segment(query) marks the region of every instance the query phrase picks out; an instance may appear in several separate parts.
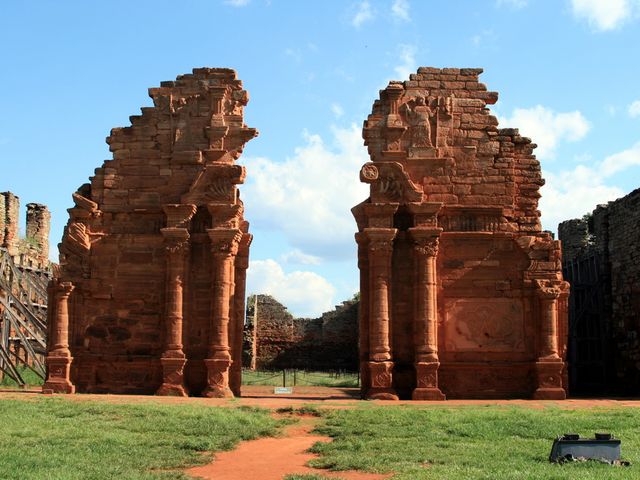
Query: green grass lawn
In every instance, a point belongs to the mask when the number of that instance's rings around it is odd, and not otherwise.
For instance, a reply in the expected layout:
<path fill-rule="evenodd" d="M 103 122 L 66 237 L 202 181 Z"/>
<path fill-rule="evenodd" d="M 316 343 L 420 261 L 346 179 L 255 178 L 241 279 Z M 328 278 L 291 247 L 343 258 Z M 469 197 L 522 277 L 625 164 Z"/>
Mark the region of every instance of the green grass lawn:
<path fill-rule="evenodd" d="M 283 371 L 254 371 L 246 369 L 242 373 L 242 377 L 243 385 L 283 386 L 284 382 L 287 387 L 300 386 L 317 386 L 355 388 L 359 386 L 357 373 L 339 373 L 307 371 L 298 370 L 294 374 L 294 370 L 287 370 L 283 378 Z"/>
<path fill-rule="evenodd" d="M 74 401 L 56 398 L 40 398 L 20 400 L 0 400 L 0 479 L 49 479 L 61 480 L 82 479 L 169 479 L 190 478 L 180 472 L 181 469 L 211 461 L 211 456 L 202 452 L 232 449 L 239 441 L 277 433 L 278 422 L 265 410 L 242 408 L 217 408 L 185 404 L 179 405 L 144 404 L 124 405 L 93 401 Z"/>
<path fill-rule="evenodd" d="M 332 443 L 315 445 L 313 451 L 322 456 L 312 462 L 313 466 L 338 470 L 356 469 L 377 472 L 396 472 L 393 480 L 446 479 L 593 479 L 623 479 L 640 478 L 640 409 L 629 408 L 564 410 L 556 408 L 537 409 L 495 406 L 481 407 L 400 407 L 368 407 L 351 410 L 326 411 L 323 424 L 316 431 L 334 438 Z M 632 462 L 631 467 L 614 467 L 594 462 L 576 463 L 563 465 L 549 464 L 548 458 L 553 438 L 559 434 L 574 432 L 588 437 L 596 432 L 610 432 L 622 440 L 622 457 Z M 301 480 L 306 478 L 291 476 L 291 480 Z"/>
<path fill-rule="evenodd" d="M 491 406 L 374 406 L 365 402 L 353 409 L 321 411 L 317 432 L 333 437 L 333 442 L 317 444 L 313 450 L 321 456 L 312 462 L 314 466 L 336 470 L 359 470 L 395 473 L 393 480 L 448 479 L 640 479 L 640 409 L 624 408 L 564 410 L 557 408 L 534 409 L 523 407 Z M 125 405 L 96 401 L 79 401 L 47 397 L 27 397 L 23 400 L 0 400 L 0 479 L 172 479 L 187 478 L 181 471 L 190 466 L 208 462 L 212 457 L 204 452 L 232 449 L 239 441 L 275 434 L 284 421 L 272 419 L 268 411 L 241 407 L 208 407 L 203 405 L 144 403 Z M 547 460 L 553 438 L 558 434 L 574 432 L 590 437 L 596 431 L 610 432 L 622 439 L 623 458 L 632 462 L 631 467 L 613 467 L 593 462 L 559 465 L 549 464 Z M 289 475 L 286 480 L 319 480 L 323 479 L 321 469 L 317 475 Z M 317 414 L 315 407 L 299 409 L 280 409 L 285 412 Z"/>
<path fill-rule="evenodd" d="M 21 365 L 18 370 L 22 378 L 25 382 L 27 388 L 32 387 L 37 387 L 41 386 L 44 382 L 42 378 L 35 373 L 34 371 L 27 367 Z M 0 387 L 6 387 L 17 388 L 19 387 L 17 383 L 7 375 L 4 375 L 0 383 Z"/>

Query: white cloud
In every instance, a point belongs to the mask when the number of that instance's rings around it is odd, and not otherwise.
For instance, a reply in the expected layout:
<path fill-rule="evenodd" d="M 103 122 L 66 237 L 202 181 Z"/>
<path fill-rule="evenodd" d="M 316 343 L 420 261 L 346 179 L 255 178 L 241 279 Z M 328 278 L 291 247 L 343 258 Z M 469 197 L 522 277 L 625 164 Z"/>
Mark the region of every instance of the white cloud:
<path fill-rule="evenodd" d="M 628 112 L 629 116 L 633 118 L 640 117 L 640 100 L 636 100 L 630 104 L 628 108 Z"/>
<path fill-rule="evenodd" d="M 580 165 L 571 170 L 563 171 L 557 174 L 545 172 L 546 183 L 541 189 L 541 196 L 539 205 L 542 216 L 543 228 L 556 231 L 558 224 L 564 220 L 581 217 L 593 209 L 597 205 L 620 197 L 625 193 L 618 187 L 605 185 L 597 171 L 584 165 Z"/>
<path fill-rule="evenodd" d="M 617 29 L 637 12 L 640 6 L 640 1 L 636 0 L 571 0 L 572 12 L 575 17 L 579 19 L 586 20 L 591 27 L 597 31 L 607 31 Z"/>
<path fill-rule="evenodd" d="M 373 20 L 374 16 L 373 10 L 370 4 L 367 0 L 358 3 L 355 9 L 355 14 L 351 20 L 351 24 L 357 28 L 358 28 L 367 22 Z"/>
<path fill-rule="evenodd" d="M 274 259 L 251 261 L 247 273 L 247 291 L 251 294 L 267 294 L 271 295 L 286 306 L 294 316 L 309 317 L 318 317 L 323 313 L 332 309 L 334 305 L 335 288 L 323 277 L 315 273 L 306 271 L 296 271 L 289 273 L 285 273 L 281 266 Z"/>
<path fill-rule="evenodd" d="M 284 52 L 286 56 L 291 57 L 296 63 L 300 63 L 302 60 L 302 54 L 300 50 L 296 48 L 292 48 L 288 47 L 290 48 L 286 48 Z"/>
<path fill-rule="evenodd" d="M 278 162 L 263 157 L 243 159 L 243 163 L 250 165 L 250 174 L 242 191 L 246 211 L 251 213 L 250 220 L 255 227 L 279 231 L 285 235 L 288 242 L 294 247 L 324 259 L 349 258 L 355 249 L 354 233 L 357 229 L 349 209 L 368 197 L 368 186 L 359 182 L 359 169 L 369 158 L 363 144 L 360 128 L 353 124 L 347 128 L 333 128 L 334 146 L 328 146 L 319 135 L 304 134 L 305 144 L 295 149 L 294 156 Z"/>
<path fill-rule="evenodd" d="M 344 110 L 340 104 L 336 103 L 332 103 L 331 106 L 331 110 L 335 117 L 338 118 L 342 117 L 344 114 Z"/>
<path fill-rule="evenodd" d="M 392 14 L 395 19 L 403 21 L 407 21 L 407 22 L 411 20 L 409 13 L 410 7 L 408 0 L 394 0 L 391 8 Z"/>
<path fill-rule="evenodd" d="M 530 137 L 539 146 L 535 151 L 537 157 L 541 159 L 551 159 L 555 157 L 555 151 L 559 142 L 564 141 L 574 142 L 584 138 L 590 129 L 590 125 L 580 111 L 557 113 L 552 110 L 540 105 L 528 109 L 516 108 L 510 117 L 499 117 L 500 127 L 511 127 L 518 128 L 523 136 Z"/>
<path fill-rule="evenodd" d="M 281 261 L 286 264 L 311 265 L 318 265 L 322 263 L 320 258 L 316 256 L 307 254 L 303 252 L 299 249 L 294 249 L 286 253 L 281 256 Z"/>
<path fill-rule="evenodd" d="M 224 3 L 231 6 L 236 7 L 243 7 L 249 4 L 251 0 L 225 0 Z"/>
<path fill-rule="evenodd" d="M 598 166 L 602 175 L 607 177 L 633 166 L 640 166 L 640 141 L 630 148 L 621 152 L 609 156 Z"/>
<path fill-rule="evenodd" d="M 471 37 L 471 42 L 477 47 L 486 42 L 491 40 L 495 40 L 496 36 L 492 29 L 486 29 L 482 31 L 482 32 Z"/>
<path fill-rule="evenodd" d="M 395 80 L 408 80 L 410 74 L 415 73 L 417 69 L 417 65 L 415 57 L 416 51 L 417 49 L 415 45 L 405 44 L 399 44 L 399 58 L 401 63 L 393 68 L 397 77 Z"/>
<path fill-rule="evenodd" d="M 569 219 L 579 217 L 592 210 L 595 206 L 618 198 L 624 195 L 624 191 L 617 186 L 604 184 L 607 178 L 632 167 L 640 167 L 640 141 L 630 148 L 607 157 L 593 166 L 579 165 L 572 170 L 567 170 L 557 173 L 545 172 L 546 183 L 541 190 L 540 209 L 542 213 L 542 220 L 546 229 L 555 230 L 559 222 Z"/>
<path fill-rule="evenodd" d="M 528 5 L 528 0 L 496 0 L 496 5 L 499 7 L 503 6 L 507 6 L 515 9 L 519 9 L 523 8 Z"/>

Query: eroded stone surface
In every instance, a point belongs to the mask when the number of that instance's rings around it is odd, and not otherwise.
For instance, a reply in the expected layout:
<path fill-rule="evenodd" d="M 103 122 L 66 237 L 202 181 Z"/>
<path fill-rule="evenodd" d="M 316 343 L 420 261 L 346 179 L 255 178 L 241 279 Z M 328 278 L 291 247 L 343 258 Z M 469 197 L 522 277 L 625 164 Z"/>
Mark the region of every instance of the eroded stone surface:
<path fill-rule="evenodd" d="M 361 168 L 361 181 L 370 184 L 370 197 L 352 209 L 358 225 L 359 266 L 361 274 L 360 355 L 363 395 L 372 398 L 442 399 L 460 397 L 530 397 L 554 400 L 565 397 L 566 305 L 568 286 L 562 279 L 560 243 L 541 230 L 538 207 L 539 189 L 544 183 L 531 139 L 520 136 L 517 129 L 501 129 L 486 105 L 496 103 L 498 96 L 477 80 L 482 69 L 422 68 L 406 82 L 392 82 L 382 91 L 363 127 L 363 135 L 372 161 Z"/>
<path fill-rule="evenodd" d="M 243 123 L 243 109 L 249 98 L 233 70 L 202 68 L 148 90 L 155 106 L 142 108 L 142 115 L 132 116 L 130 127 L 112 129 L 107 141 L 114 158 L 95 170 L 95 175 L 73 195 L 74 206 L 69 209 L 70 218 L 60 245 L 60 274 L 50 287 L 51 325 L 56 333 L 48 343 L 49 373 L 48 386 L 56 391 L 112 392 L 184 395 L 188 393 L 224 397 L 239 393 L 240 370 L 230 366 L 240 364 L 244 302 L 245 271 L 251 239 L 236 185 L 244 182 L 245 168 L 235 164 L 246 142 L 258 134 Z"/>

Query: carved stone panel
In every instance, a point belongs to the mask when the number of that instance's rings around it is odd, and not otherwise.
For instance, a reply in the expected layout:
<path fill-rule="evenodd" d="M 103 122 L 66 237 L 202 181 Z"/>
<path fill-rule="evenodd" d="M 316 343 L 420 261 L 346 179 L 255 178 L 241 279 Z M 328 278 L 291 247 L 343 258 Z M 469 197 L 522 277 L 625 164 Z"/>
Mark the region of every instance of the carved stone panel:
<path fill-rule="evenodd" d="M 466 298 L 447 301 L 445 320 L 445 342 L 446 350 L 450 352 L 521 352 L 525 351 L 524 321 L 522 301 L 518 299 L 504 298 Z"/>

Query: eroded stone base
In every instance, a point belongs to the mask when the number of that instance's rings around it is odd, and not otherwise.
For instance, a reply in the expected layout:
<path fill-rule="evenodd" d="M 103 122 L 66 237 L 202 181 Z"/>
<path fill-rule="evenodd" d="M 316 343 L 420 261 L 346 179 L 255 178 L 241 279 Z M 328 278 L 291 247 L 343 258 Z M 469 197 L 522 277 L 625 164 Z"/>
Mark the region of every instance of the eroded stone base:
<path fill-rule="evenodd" d="M 413 400 L 438 401 L 442 401 L 446 400 L 446 395 L 441 392 L 439 388 L 435 387 L 436 388 L 417 388 L 413 390 L 412 397 Z"/>
<path fill-rule="evenodd" d="M 184 386 L 184 368 L 186 361 L 184 358 L 161 358 L 160 360 L 163 370 L 163 383 L 156 393 L 157 395 L 166 396 L 188 396 L 188 393 Z"/>
<path fill-rule="evenodd" d="M 562 388 L 539 388 L 534 392 L 533 399 L 540 400 L 566 400 L 566 391 Z"/>
<path fill-rule="evenodd" d="M 370 388 L 365 397 L 365 398 L 371 400 L 388 400 L 395 401 L 399 400 L 399 396 L 396 394 L 395 390 L 391 388 L 388 389 Z"/>
<path fill-rule="evenodd" d="M 231 364 L 231 361 L 226 359 L 206 359 L 204 361 L 207 368 L 207 378 L 208 384 L 202 393 L 203 396 L 210 398 L 232 398 L 234 397 L 233 393 L 229 387 L 229 368 Z"/>
<path fill-rule="evenodd" d="M 46 361 L 48 368 L 48 377 L 42 387 L 42 391 L 49 391 L 54 393 L 75 394 L 75 387 L 70 380 L 70 366 L 73 360 L 73 358 L 69 356 L 56 356 L 48 355 Z"/>
<path fill-rule="evenodd" d="M 540 361 L 536 362 L 536 372 L 538 383 L 538 387 L 534 393 L 533 398 L 541 400 L 562 400 L 566 399 L 566 393 L 562 383 L 562 372 L 565 364 L 559 359 L 552 361 Z"/>

